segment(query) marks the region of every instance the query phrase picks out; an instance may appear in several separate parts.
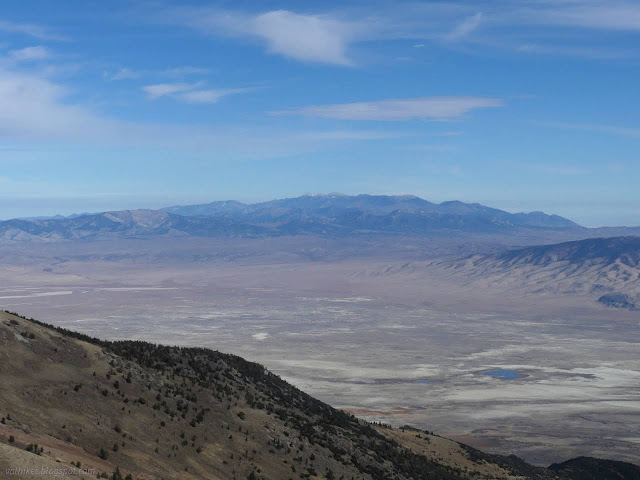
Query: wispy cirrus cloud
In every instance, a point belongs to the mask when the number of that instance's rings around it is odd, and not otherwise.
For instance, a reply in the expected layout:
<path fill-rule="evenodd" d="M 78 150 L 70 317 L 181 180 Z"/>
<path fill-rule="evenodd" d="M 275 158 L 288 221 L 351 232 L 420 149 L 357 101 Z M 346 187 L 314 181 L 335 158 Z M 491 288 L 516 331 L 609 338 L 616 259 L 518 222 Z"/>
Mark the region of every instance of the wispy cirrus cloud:
<path fill-rule="evenodd" d="M 296 115 L 343 120 L 371 120 L 390 121 L 425 120 L 449 120 L 458 118 L 476 109 L 501 107 L 505 105 L 502 99 L 481 97 L 458 96 L 456 97 L 432 97 L 382 100 L 376 101 L 313 106 L 271 112 L 272 115 Z"/>
<path fill-rule="evenodd" d="M 612 0 L 605 2 L 598 0 L 538 0 L 527 2 L 521 1 L 500 0 L 489 2 L 460 1 L 443 4 L 433 4 L 426 6 L 411 4 L 405 4 L 405 12 L 411 12 L 411 18 L 397 24 L 400 30 L 412 25 L 414 33 L 420 25 L 427 25 L 427 20 L 436 20 L 435 28 L 455 22 L 455 27 L 451 32 L 469 33 L 477 28 L 481 23 L 490 28 L 525 26 L 573 28 L 620 31 L 640 31 L 640 4 L 633 0 Z"/>
<path fill-rule="evenodd" d="M 615 59 L 632 58 L 638 56 L 638 52 L 630 48 L 618 47 L 605 47 L 586 45 L 576 45 L 570 46 L 553 44 L 548 42 L 541 43 L 525 43 L 517 46 L 516 50 L 527 54 L 548 55 L 604 60 Z"/>
<path fill-rule="evenodd" d="M 508 0 L 500 0 L 493 2 L 473 2 L 469 1 L 416 3 L 397 3 L 392 7 L 378 5 L 366 8 L 353 7 L 314 13 L 303 13 L 286 10 L 276 10 L 253 13 L 204 7 L 190 8 L 185 7 L 165 12 L 163 21 L 193 28 L 207 35 L 247 39 L 262 44 L 268 52 L 301 61 L 346 66 L 352 66 L 358 63 L 354 58 L 353 45 L 372 41 L 405 39 L 420 42 L 413 45 L 419 48 L 426 46 L 424 41 L 441 44 L 466 42 L 478 48 L 495 48 L 550 55 L 576 55 L 584 57 L 606 57 L 628 56 L 628 52 L 605 51 L 598 41 L 598 36 L 588 37 L 573 34 L 580 30 L 610 32 L 640 32 L 640 3 L 629 0 L 614 0 L 607 2 L 596 0 L 538 0 L 531 2 L 519 2 Z"/>
<path fill-rule="evenodd" d="M 554 122 L 548 122 L 543 125 L 550 127 L 571 130 L 588 132 L 610 134 L 629 137 L 640 138 L 640 128 L 632 127 L 627 127 L 615 125 L 591 124 Z"/>
<path fill-rule="evenodd" d="M 31 46 L 20 49 L 9 51 L 9 58 L 15 61 L 35 61 L 47 59 L 51 57 L 51 51 L 47 47 L 41 46 Z"/>
<path fill-rule="evenodd" d="M 109 79 L 114 80 L 126 80 L 139 78 L 142 75 L 141 72 L 133 70 L 129 68 L 123 67 L 125 68 L 121 68 L 113 74 L 108 77 Z"/>
<path fill-rule="evenodd" d="M 0 30 L 9 33 L 16 33 L 25 35 L 44 40 L 66 40 L 66 37 L 53 33 L 43 26 L 31 24 L 17 23 L 4 20 L 0 20 Z"/>
<path fill-rule="evenodd" d="M 165 83 L 148 85 L 141 88 L 152 99 L 188 91 L 193 90 L 201 85 L 201 83 L 185 83 L 182 82 L 178 83 Z"/>
<path fill-rule="evenodd" d="M 215 103 L 227 96 L 251 91 L 254 89 L 248 88 L 231 88 L 227 89 L 210 89 L 196 90 L 185 92 L 179 95 L 178 98 L 188 103 L 199 104 L 206 104 Z"/>
<path fill-rule="evenodd" d="M 208 104 L 215 103 L 227 96 L 253 91 L 253 88 L 231 88 L 209 89 L 201 89 L 202 82 L 192 83 L 187 83 L 182 82 L 178 83 L 164 83 L 144 86 L 143 89 L 151 100 L 166 96 L 189 103 L 196 104 Z"/>
<path fill-rule="evenodd" d="M 392 138 L 405 137 L 412 134 L 407 132 L 348 129 L 305 130 L 285 128 L 240 126 L 226 125 L 221 127 L 193 124 L 157 124 L 122 120 L 105 115 L 80 103 L 72 103 L 68 100 L 74 92 L 44 76 L 33 73 L 12 71 L 0 66 L 0 139 L 37 145 L 41 142 L 61 142 L 66 145 L 97 145 L 171 148 L 183 151 L 213 151 L 226 154 L 230 157 L 263 158 L 320 150 L 339 143 L 382 140 Z M 202 96 L 193 101 L 213 102 L 213 93 Z"/>
<path fill-rule="evenodd" d="M 510 20 L 524 23 L 592 29 L 632 31 L 640 31 L 640 4 L 634 1 L 624 0 L 611 0 L 604 2 L 597 0 L 575 0 L 567 1 L 540 0 L 520 5 L 514 4 L 511 9 L 506 11 L 504 15 L 505 20 Z"/>
<path fill-rule="evenodd" d="M 115 69 L 106 70 L 104 73 L 104 78 L 111 80 L 128 80 L 135 79 L 147 76 L 171 78 L 183 78 L 195 75 L 201 75 L 210 73 L 211 69 L 202 67 L 186 66 L 179 66 L 160 70 L 144 70 L 134 69 L 127 67 L 122 67 Z"/>
<path fill-rule="evenodd" d="M 451 32 L 445 35 L 445 39 L 451 41 L 460 39 L 470 34 L 478 28 L 482 22 L 483 14 L 479 12 L 465 19 L 454 28 Z"/>

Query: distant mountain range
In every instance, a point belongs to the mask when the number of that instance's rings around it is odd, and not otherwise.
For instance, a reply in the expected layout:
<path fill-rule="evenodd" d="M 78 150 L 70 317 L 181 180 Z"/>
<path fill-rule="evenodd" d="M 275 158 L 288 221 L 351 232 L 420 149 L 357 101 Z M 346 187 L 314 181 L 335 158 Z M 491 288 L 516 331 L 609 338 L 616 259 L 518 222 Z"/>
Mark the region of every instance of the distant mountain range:
<path fill-rule="evenodd" d="M 182 236 L 189 235 L 209 237 L 225 235 L 229 236 L 266 234 L 266 229 L 224 218 L 185 217 L 156 210 L 126 210 L 115 212 L 108 212 L 60 219 L 28 220 L 17 219 L 0 222 L 0 239 L 19 241 L 30 240 L 61 240 L 111 238 L 139 238 L 159 236 Z"/>
<path fill-rule="evenodd" d="M 522 288 L 531 293 L 548 292 L 570 294 L 589 294 L 606 306 L 636 310 L 640 309 L 640 237 L 614 237 L 612 238 L 594 238 L 548 245 L 521 248 L 494 255 L 476 256 L 455 263 L 455 268 L 462 274 L 471 278 L 481 278 L 486 281 L 509 288 Z"/>
<path fill-rule="evenodd" d="M 264 223 L 270 221 L 279 222 L 304 219 L 326 219 L 348 224 L 352 221 L 365 224 L 374 217 L 387 217 L 406 222 L 410 218 L 421 218 L 429 220 L 414 222 L 425 226 L 462 227 L 477 227 L 481 224 L 490 225 L 500 228 L 517 226 L 563 228 L 576 228 L 580 225 L 557 215 L 548 215 L 542 212 L 522 213 L 513 214 L 476 203 L 465 203 L 458 201 L 449 201 L 438 204 L 410 195 L 401 196 L 363 195 L 350 196 L 338 193 L 329 194 L 309 194 L 294 198 L 288 198 L 253 204 L 245 204 L 235 201 L 224 201 L 198 205 L 168 207 L 161 210 L 174 214 L 188 216 L 230 217 L 250 222 Z M 378 220 L 373 222 L 379 227 L 395 221 Z"/>
<path fill-rule="evenodd" d="M 123 237 L 134 238 L 156 236 L 200 236 L 204 237 L 227 236 L 259 237 L 301 235 L 317 235 L 335 237 L 362 234 L 384 234 L 429 235 L 450 232 L 464 232 L 468 234 L 495 233 L 513 233 L 523 229 L 559 231 L 580 231 L 586 229 L 563 217 L 538 212 L 514 214 L 475 203 L 471 204 L 455 201 L 436 204 L 414 196 L 389 196 L 328 194 L 324 195 L 309 195 L 254 204 L 245 204 L 235 201 L 224 201 L 198 205 L 168 207 L 161 210 L 131 210 L 48 218 L 17 219 L 0 222 L 0 239 L 18 241 L 38 239 L 42 240 L 81 239 Z"/>

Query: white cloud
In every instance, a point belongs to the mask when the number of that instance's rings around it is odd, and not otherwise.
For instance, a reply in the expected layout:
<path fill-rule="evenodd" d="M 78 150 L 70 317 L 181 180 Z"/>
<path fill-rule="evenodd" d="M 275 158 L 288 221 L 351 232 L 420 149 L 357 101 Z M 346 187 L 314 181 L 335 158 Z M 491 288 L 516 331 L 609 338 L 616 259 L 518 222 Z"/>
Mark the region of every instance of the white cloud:
<path fill-rule="evenodd" d="M 448 40 L 457 40 L 461 38 L 465 37 L 471 33 L 478 28 L 481 23 L 484 15 L 480 12 L 474 15 L 467 18 L 460 23 L 448 34 L 444 37 Z"/>
<path fill-rule="evenodd" d="M 594 0 L 557 1 L 547 0 L 536 2 L 527 6 L 514 9 L 511 15 L 517 17 L 521 22 L 573 27 L 614 30 L 640 31 L 640 6 L 639 2 L 629 1 L 612 0 L 605 2 Z"/>
<path fill-rule="evenodd" d="M 65 103 L 66 90 L 46 79 L 30 74 L 12 72 L 0 69 L 0 132 L 0 136 L 13 139 L 30 138 L 34 137 L 41 138 L 80 138 L 84 136 L 90 138 L 100 131 L 106 131 L 110 129 L 110 123 L 93 115 L 83 108 Z"/>
<path fill-rule="evenodd" d="M 182 66 L 180 67 L 169 68 L 162 70 L 135 70 L 125 67 L 121 68 L 114 73 L 105 72 L 105 77 L 114 80 L 121 80 L 134 79 L 146 76 L 182 77 L 205 74 L 209 73 L 211 70 L 207 68 L 188 66 Z"/>
<path fill-rule="evenodd" d="M 182 15 L 172 15 L 172 18 L 178 17 L 186 24 L 210 34 L 233 36 L 245 36 L 259 40 L 265 43 L 268 52 L 306 62 L 313 62 L 340 65 L 352 65 L 352 60 L 346 55 L 350 43 L 355 40 L 358 28 L 356 24 L 338 19 L 328 15 L 320 15 L 300 14 L 285 10 L 276 10 L 254 15 L 248 15 L 234 12 L 205 9 L 188 10 L 182 9 Z"/>
<path fill-rule="evenodd" d="M 254 33 L 266 40 L 270 52 L 276 53 L 299 60 L 305 61 L 344 65 L 348 65 L 352 63 L 347 56 L 346 51 L 350 38 L 350 26 L 342 22 L 328 17 L 309 15 L 303 15 L 283 10 L 278 10 L 259 15 L 253 19 L 252 24 Z"/>
<path fill-rule="evenodd" d="M 417 2 L 397 3 L 390 7 L 381 6 L 366 8 L 355 7 L 315 14 L 306 14 L 285 10 L 277 10 L 252 14 L 209 8 L 182 8 L 165 12 L 162 21 L 179 24 L 200 30 L 208 35 L 242 37 L 255 40 L 265 45 L 269 52 L 301 61 L 340 65 L 354 65 L 352 46 L 358 43 L 383 40 L 411 39 L 415 48 L 422 48 L 426 41 L 440 42 L 465 41 L 480 47 L 518 50 L 524 45 L 537 45 L 541 39 L 553 38 L 553 43 L 544 48 L 536 48 L 537 53 L 590 56 L 584 49 L 597 47 L 598 37 L 549 36 L 549 29 L 579 29 L 618 31 L 640 31 L 640 2 L 628 0 L 613 0 L 606 2 L 599 0 L 537 0 L 530 2 L 507 0 L 500 0 L 493 2 Z M 483 34 L 481 38 L 471 34 L 481 28 Z M 519 41 L 514 41 L 514 29 L 518 30 L 516 34 Z M 608 56 L 615 56 L 615 52 L 604 53 Z M 482 12 L 478 12 L 478 5 L 482 6 Z"/>
<path fill-rule="evenodd" d="M 611 48 L 607 47 L 597 47 L 577 45 L 578 46 L 571 46 L 551 44 L 546 44 L 526 43 L 515 47 L 520 52 L 530 54 L 537 54 L 563 56 L 580 57 L 594 59 L 612 59 L 633 58 L 638 56 L 638 52 L 628 48 L 615 47 Z"/>
<path fill-rule="evenodd" d="M 0 20 L 0 31 L 11 33 L 18 33 L 46 40 L 64 40 L 64 37 L 49 32 L 46 28 L 37 25 L 16 23 Z"/>
<path fill-rule="evenodd" d="M 0 68 L 0 139 L 16 142 L 61 142 L 67 145 L 100 145 L 163 148 L 194 151 L 215 151 L 220 157 L 261 159 L 321 150 L 341 142 L 368 141 L 406 136 L 406 132 L 385 131 L 381 132 L 353 130 L 314 131 L 268 127 L 238 126 L 212 127 L 204 125 L 148 124 L 114 119 L 79 104 L 69 104 L 70 91 L 47 78 L 33 73 L 21 73 Z"/>
<path fill-rule="evenodd" d="M 141 73 L 128 68 L 120 68 L 116 73 L 111 76 L 111 80 L 120 80 L 135 79 L 140 77 Z"/>
<path fill-rule="evenodd" d="M 144 86 L 143 89 L 148 95 L 149 97 L 153 99 L 165 96 L 188 91 L 196 88 L 201 84 L 197 83 L 190 84 L 188 83 L 164 83 L 158 84 Z"/>
<path fill-rule="evenodd" d="M 504 105 L 502 100 L 493 98 L 457 96 L 459 97 L 433 97 L 383 100 L 370 102 L 364 102 L 318 106 L 312 106 L 295 109 L 271 112 L 275 115 L 297 115 L 344 120 L 368 120 L 401 121 L 416 119 L 441 120 L 446 120 L 459 117 L 475 109 L 495 107 L 500 107 Z"/>
<path fill-rule="evenodd" d="M 189 103 L 199 103 L 206 104 L 218 102 L 221 98 L 234 94 L 243 93 L 251 89 L 243 89 L 239 88 L 237 89 L 210 89 L 189 91 L 181 94 L 177 97 Z"/>
<path fill-rule="evenodd" d="M 43 46 L 31 46 L 16 50 L 9 51 L 9 56 L 12 60 L 19 61 L 34 61 L 46 59 L 51 56 L 50 50 Z"/>
<path fill-rule="evenodd" d="M 226 96 L 252 91 L 252 88 L 207 89 L 197 89 L 203 82 L 195 83 L 166 83 L 150 85 L 143 87 L 150 99 L 156 99 L 160 97 L 167 96 L 189 103 L 196 104 L 208 104 L 215 103 Z"/>

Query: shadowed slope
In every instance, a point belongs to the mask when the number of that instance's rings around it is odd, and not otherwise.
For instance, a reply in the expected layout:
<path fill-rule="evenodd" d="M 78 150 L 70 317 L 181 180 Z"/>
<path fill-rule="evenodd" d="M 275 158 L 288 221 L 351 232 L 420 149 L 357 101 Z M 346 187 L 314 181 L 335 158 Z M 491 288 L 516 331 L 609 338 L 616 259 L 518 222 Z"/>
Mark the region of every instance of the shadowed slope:
<path fill-rule="evenodd" d="M 630 480 L 640 480 L 640 467 L 628 463 L 609 460 L 605 460 L 589 457 L 580 457 L 564 462 L 550 465 L 549 469 L 566 475 L 573 480 L 617 480 L 621 479 Z"/>
<path fill-rule="evenodd" d="M 448 266 L 459 275 L 467 276 L 473 281 L 481 280 L 508 289 L 522 289 L 527 293 L 550 293 L 591 295 L 605 305 L 619 308 L 636 309 L 640 298 L 640 237 L 616 237 L 612 238 L 598 238 L 517 249 L 495 255 L 483 256 L 474 256 Z"/>

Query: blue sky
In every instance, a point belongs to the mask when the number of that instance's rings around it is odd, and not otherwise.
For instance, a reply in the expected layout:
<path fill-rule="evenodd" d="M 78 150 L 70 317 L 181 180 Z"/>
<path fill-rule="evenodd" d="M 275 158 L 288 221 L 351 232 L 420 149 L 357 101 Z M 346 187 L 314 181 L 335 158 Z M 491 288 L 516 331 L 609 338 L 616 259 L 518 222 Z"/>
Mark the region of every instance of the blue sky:
<path fill-rule="evenodd" d="M 586 225 L 640 224 L 640 3 L 636 1 L 559 0 L 444 2 L 321 2 L 19 1 L 6 0 L 0 13 L 0 218 L 131 208 L 147 208 L 230 199 L 252 202 L 313 192 L 415 194 L 432 201 L 471 200 L 512 211 L 544 210 L 566 216 Z"/>

